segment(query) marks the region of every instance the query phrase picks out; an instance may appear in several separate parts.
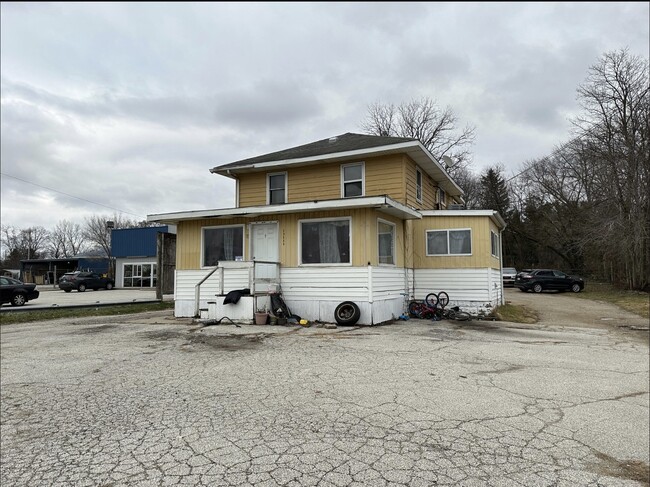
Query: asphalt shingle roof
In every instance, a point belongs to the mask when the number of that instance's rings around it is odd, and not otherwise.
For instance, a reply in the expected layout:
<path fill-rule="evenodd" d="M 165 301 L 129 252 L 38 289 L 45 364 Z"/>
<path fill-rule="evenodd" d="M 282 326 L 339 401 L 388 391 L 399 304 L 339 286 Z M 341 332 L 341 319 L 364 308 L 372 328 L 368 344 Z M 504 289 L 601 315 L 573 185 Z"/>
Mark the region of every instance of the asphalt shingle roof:
<path fill-rule="evenodd" d="M 212 172 L 228 169 L 234 169 L 243 166 L 259 163 L 303 158 L 335 153 L 367 149 L 376 147 L 385 146 L 408 142 L 416 141 L 416 139 L 399 137 L 391 137 L 345 133 L 345 134 L 299 146 L 230 163 L 224 165 L 213 167 Z"/>

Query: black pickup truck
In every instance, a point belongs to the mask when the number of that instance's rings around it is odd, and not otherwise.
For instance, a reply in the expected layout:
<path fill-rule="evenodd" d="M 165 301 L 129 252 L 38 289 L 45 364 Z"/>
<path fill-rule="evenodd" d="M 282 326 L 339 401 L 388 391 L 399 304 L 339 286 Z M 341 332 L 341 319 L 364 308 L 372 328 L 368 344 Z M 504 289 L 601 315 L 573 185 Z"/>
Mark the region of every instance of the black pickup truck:
<path fill-rule="evenodd" d="M 62 276 L 58 284 L 59 288 L 67 292 L 71 292 L 74 288 L 79 292 L 84 292 L 88 289 L 98 290 L 99 289 L 105 289 L 110 290 L 114 288 L 114 280 L 110 278 L 100 276 L 99 274 L 91 272 L 78 272 L 67 273 Z"/>

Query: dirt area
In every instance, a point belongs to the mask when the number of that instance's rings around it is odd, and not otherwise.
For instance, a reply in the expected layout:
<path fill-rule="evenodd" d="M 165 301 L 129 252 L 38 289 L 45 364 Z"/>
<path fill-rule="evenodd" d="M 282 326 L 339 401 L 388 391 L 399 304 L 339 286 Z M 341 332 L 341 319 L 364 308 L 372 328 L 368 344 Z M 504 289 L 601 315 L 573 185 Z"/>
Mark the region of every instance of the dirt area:
<path fill-rule="evenodd" d="M 538 294 L 522 292 L 517 289 L 507 289 L 505 293 L 506 301 L 516 305 L 523 305 L 535 311 L 539 317 L 538 325 L 542 326 L 567 327 L 586 327 L 613 330 L 622 335 L 648 343 L 650 335 L 650 325 L 648 319 L 622 309 L 615 305 L 605 302 L 580 299 L 569 293 L 546 292 Z"/>

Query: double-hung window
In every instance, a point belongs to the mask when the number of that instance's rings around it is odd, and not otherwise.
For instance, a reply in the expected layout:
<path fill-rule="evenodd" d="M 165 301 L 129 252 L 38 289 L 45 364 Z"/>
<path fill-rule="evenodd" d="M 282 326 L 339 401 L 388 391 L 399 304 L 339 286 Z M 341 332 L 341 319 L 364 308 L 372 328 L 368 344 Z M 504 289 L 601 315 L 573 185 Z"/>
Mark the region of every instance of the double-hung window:
<path fill-rule="evenodd" d="M 416 169 L 416 198 L 418 202 L 422 202 L 422 172 L 418 169 Z"/>
<path fill-rule="evenodd" d="M 343 198 L 362 196 L 364 195 L 364 163 L 356 163 L 354 164 L 346 164 L 341 166 L 341 172 L 342 186 L 341 190 Z"/>
<path fill-rule="evenodd" d="M 332 219 L 304 220 L 300 221 L 300 264 L 351 264 L 351 235 L 350 218 L 343 219 Z"/>
<path fill-rule="evenodd" d="M 426 252 L 427 256 L 451 255 L 471 255 L 472 251 L 471 236 L 471 229 L 455 229 L 451 230 L 430 230 L 426 232 Z"/>
<path fill-rule="evenodd" d="M 241 224 L 237 226 L 207 227 L 203 228 L 202 239 L 202 266 L 207 267 L 218 265 L 218 261 L 228 261 L 243 260 L 243 254 L 244 227 Z"/>
<path fill-rule="evenodd" d="M 267 178 L 268 194 L 267 200 L 268 204 L 283 204 L 287 202 L 287 183 L 287 173 L 277 173 L 273 174 L 268 174 Z"/>
<path fill-rule="evenodd" d="M 496 233 L 491 231 L 490 233 L 491 235 L 491 253 L 493 257 L 499 258 L 499 237 Z"/>
<path fill-rule="evenodd" d="M 395 265 L 395 224 L 382 220 L 378 220 L 378 259 L 380 264 Z"/>
<path fill-rule="evenodd" d="M 438 188 L 438 195 L 437 200 L 438 198 L 438 203 L 443 206 L 446 206 L 446 195 L 445 191 L 441 188 Z"/>

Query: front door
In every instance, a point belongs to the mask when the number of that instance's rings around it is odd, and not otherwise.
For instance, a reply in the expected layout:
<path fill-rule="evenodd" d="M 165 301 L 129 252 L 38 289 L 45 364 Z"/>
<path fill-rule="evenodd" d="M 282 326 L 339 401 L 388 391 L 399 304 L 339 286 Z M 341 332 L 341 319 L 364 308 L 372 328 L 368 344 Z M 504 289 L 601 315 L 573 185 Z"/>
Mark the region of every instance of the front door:
<path fill-rule="evenodd" d="M 251 233 L 252 235 L 252 244 L 251 253 L 253 261 L 278 262 L 279 258 L 278 241 L 278 223 L 256 223 L 252 225 Z M 256 287 L 258 291 L 263 291 L 267 289 L 269 282 L 273 281 L 277 282 L 279 277 L 279 266 L 274 264 L 261 264 L 255 264 L 255 280 L 261 279 L 270 280 L 260 284 Z"/>

